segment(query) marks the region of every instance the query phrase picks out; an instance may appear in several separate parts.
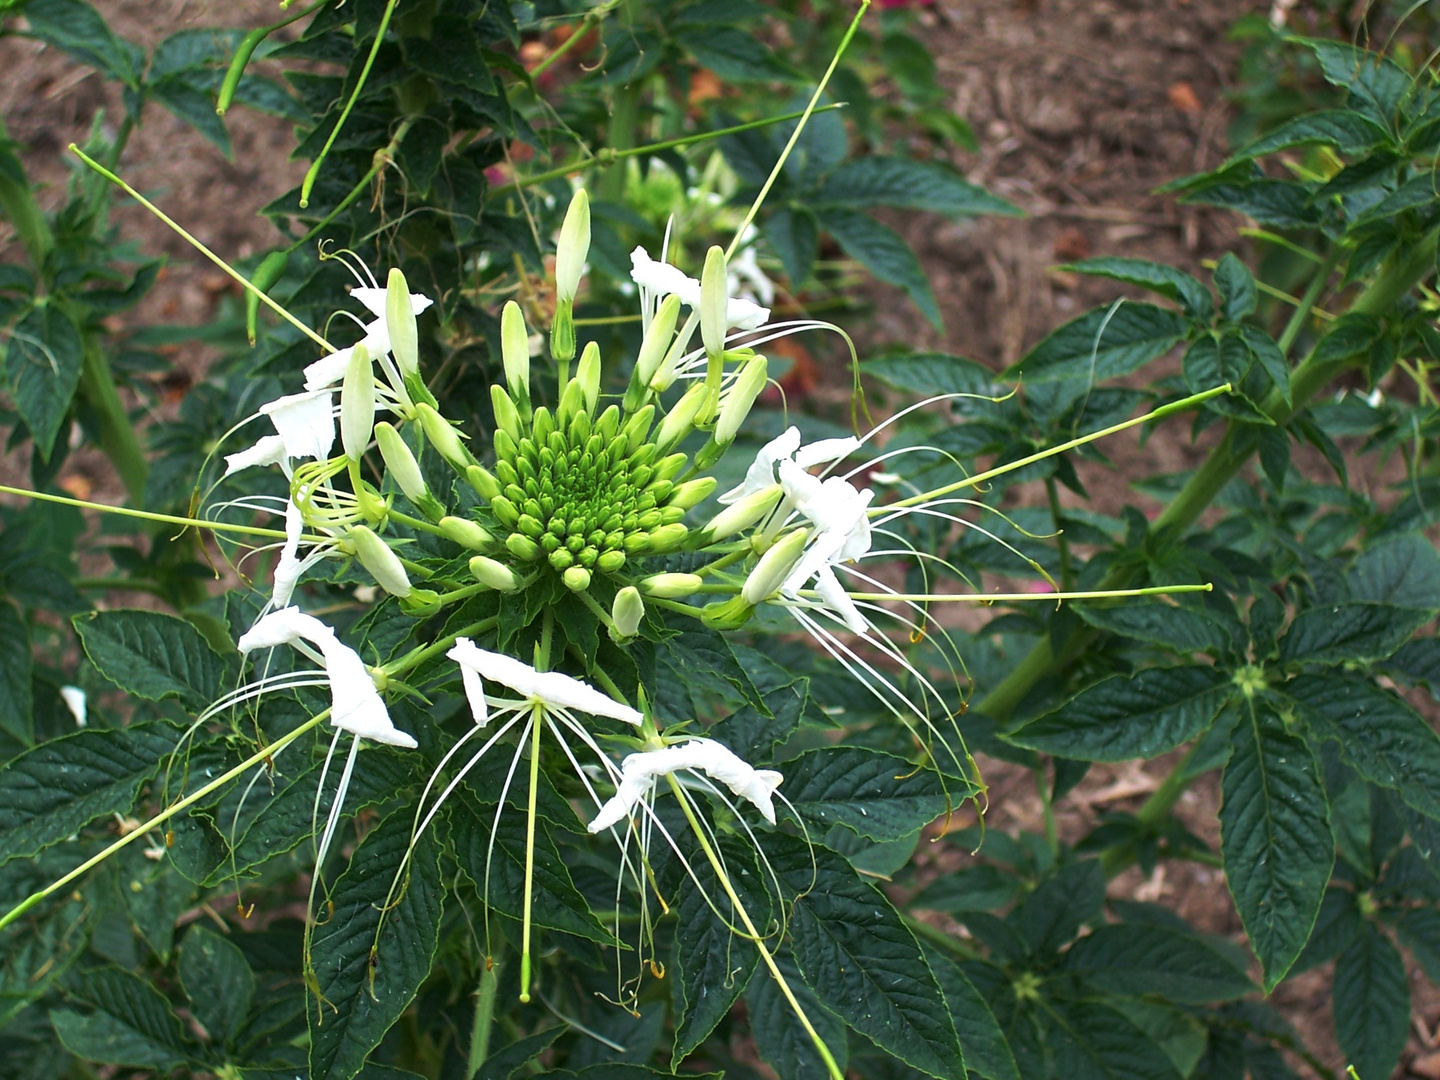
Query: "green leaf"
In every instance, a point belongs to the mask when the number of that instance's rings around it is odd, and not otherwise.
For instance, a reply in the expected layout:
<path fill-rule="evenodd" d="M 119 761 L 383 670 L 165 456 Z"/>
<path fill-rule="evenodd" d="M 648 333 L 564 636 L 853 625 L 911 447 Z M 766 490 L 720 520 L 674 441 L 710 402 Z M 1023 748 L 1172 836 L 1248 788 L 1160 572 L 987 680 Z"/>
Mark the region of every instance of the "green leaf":
<path fill-rule="evenodd" d="M 1105 874 L 1098 859 L 1084 859 L 1064 866 L 1037 886 L 1010 915 L 1007 921 L 1019 931 L 1032 953 L 1042 955 L 1057 951 L 1074 938 L 1082 926 L 1101 921 L 1105 892 Z"/>
<path fill-rule="evenodd" d="M 1253 361 L 1259 364 L 1271 382 L 1280 392 L 1287 406 L 1291 404 L 1290 370 L 1287 360 L 1277 344 L 1265 331 L 1254 325 L 1246 323 L 1240 327 L 1240 335 L 1249 351 Z"/>
<path fill-rule="evenodd" d="M 1190 322 L 1181 314 L 1152 304 L 1129 301 L 1094 310 L 1060 327 L 1037 345 L 1019 362 L 1018 371 L 1027 380 L 1081 379 L 1096 383 L 1131 373 L 1183 341 L 1190 329 Z"/>
<path fill-rule="evenodd" d="M 0 599 L 0 728 L 25 746 L 33 745 L 34 739 L 31 644 L 26 626 L 18 611 L 10 604 Z"/>
<path fill-rule="evenodd" d="M 1357 560 L 1345 581 L 1353 600 L 1430 610 L 1440 610 L 1440 553 L 1423 534 L 1412 533 L 1395 537 L 1370 547 Z"/>
<path fill-rule="evenodd" d="M 1213 279 L 1221 298 L 1221 307 L 1224 318 L 1236 323 L 1254 312 L 1258 303 L 1258 291 L 1253 273 L 1233 254 L 1227 252 L 1218 263 L 1213 273 Z"/>
<path fill-rule="evenodd" d="M 566 1032 L 568 1025 L 559 1024 L 511 1043 L 488 1056 L 475 1075 L 475 1080 L 508 1080 L 556 1041 L 558 1037 Z"/>
<path fill-rule="evenodd" d="M 799 291 L 811 277 L 813 265 L 818 254 L 819 227 L 813 212 L 804 207 L 784 207 L 771 214 L 765 221 L 763 227 L 764 236 L 780 259 L 793 291 Z"/>
<path fill-rule="evenodd" d="M 1328 673 L 1324 676 L 1303 675 L 1286 684 L 1285 690 L 1298 705 L 1303 716 L 1321 736 L 1337 740 L 1342 753 L 1360 775 L 1371 782 L 1397 791 L 1402 801 L 1421 813 L 1440 820 L 1440 739 L 1425 720 L 1400 699 L 1365 679 Z"/>
<path fill-rule="evenodd" d="M 1279 644 L 1279 662 L 1286 665 L 1312 663 L 1329 664 L 1374 662 L 1388 657 L 1408 641 L 1414 632 L 1433 617 L 1433 611 L 1401 607 L 1389 604 L 1345 603 L 1299 611 Z"/>
<path fill-rule="evenodd" d="M 1286 731 L 1283 721 L 1265 701 L 1253 699 L 1232 733 L 1232 752 L 1222 778 L 1221 839 L 1227 882 L 1253 950 L 1261 963 L 1267 993 L 1283 978 L 1310 937 L 1334 860 L 1334 844 L 1329 827 L 1328 808 L 1313 756 L 1304 740 Z"/>
<path fill-rule="evenodd" d="M 1099 1002 L 1054 1002 L 1047 1011 L 1047 1034 L 1057 1080 L 1179 1080 L 1179 1074 L 1165 1051 L 1140 1028 L 1115 1008 Z"/>
<path fill-rule="evenodd" d="M 1420 964 L 1432 984 L 1440 985 L 1440 911 L 1432 907 L 1405 910 L 1394 923 L 1403 944 Z"/>
<path fill-rule="evenodd" d="M 366 1058 L 407 1007 L 430 970 L 437 943 L 444 896 L 439 865 L 439 846 L 429 831 L 418 840 L 409 868 L 408 881 L 397 902 L 389 909 L 377 943 L 376 934 L 389 888 L 410 841 L 413 812 L 403 808 L 384 820 L 368 834 L 331 890 L 332 916 L 313 931 L 311 960 L 322 998 L 320 1023 L 311 1008 L 310 1080 L 347 1080 L 361 1070 Z"/>
<path fill-rule="evenodd" d="M 679 29 L 674 38 L 696 62 L 727 81 L 740 82 L 767 81 L 792 82 L 798 78 L 795 70 L 782 61 L 766 46 L 744 31 L 722 25 Z"/>
<path fill-rule="evenodd" d="M 960 357 L 937 352 L 887 354 L 862 363 L 862 373 L 879 379 L 896 389 L 925 396 L 964 393 L 986 397 L 997 396 L 993 373 L 978 362 Z"/>
<path fill-rule="evenodd" d="M 1016 876 L 989 865 L 979 865 L 965 868 L 941 875 L 919 892 L 910 902 L 910 907 L 931 909 L 953 914 L 971 911 L 993 911 L 1003 907 L 1018 896 L 1024 883 Z"/>
<path fill-rule="evenodd" d="M 238 1034 L 249 1011 L 256 987 L 255 978 L 240 949 L 230 941 L 201 925 L 194 925 L 186 934 L 181 945 L 178 974 L 196 1019 L 216 1043 L 225 1044 Z"/>
<path fill-rule="evenodd" d="M 1366 921 L 1354 943 L 1341 954 L 1335 963 L 1333 989 L 1333 1009 L 1336 1037 L 1342 1051 L 1361 1077 L 1384 1078 L 1392 1074 L 1406 1045 L 1410 1016 L 1410 997 L 1405 964 L 1395 947 L 1372 923 Z"/>
<path fill-rule="evenodd" d="M 1182 655 L 1188 655 L 1198 652 L 1220 654 L 1234 648 L 1234 628 L 1217 615 L 1206 609 L 1151 602 L 1126 602 L 1110 606 L 1078 605 L 1074 609 L 1086 623 L 1109 632 L 1161 646 Z"/>
<path fill-rule="evenodd" d="M 1013 1054 L 989 1004 L 957 964 L 937 952 L 929 951 L 927 955 L 944 995 L 965 1055 L 965 1062 L 968 1070 L 990 1080 L 1019 1080 L 1019 1074 Z"/>
<path fill-rule="evenodd" d="M 939 987 L 917 943 L 883 893 L 859 878 L 843 857 L 827 849 L 777 834 L 766 839 L 767 854 L 780 877 L 797 895 L 790 920 L 791 946 L 805 980 L 824 1006 L 891 1055 L 940 1080 L 965 1080 L 962 1052 Z"/>
<path fill-rule="evenodd" d="M 20 755 L 0 770 L 0 862 L 19 857 L 27 857 L 69 837 L 98 816 L 130 812 L 138 788 L 176 744 L 181 732 L 168 723 L 154 722 L 119 730 L 87 730 L 54 739 Z"/>
<path fill-rule="evenodd" d="M 1245 972 L 1197 935 L 1163 926 L 1128 923 L 1101 927 L 1077 942 L 1065 955 L 1064 970 L 1076 974 L 1101 990 L 1127 996 L 1158 994 L 1174 1002 L 1197 1005 L 1240 998 L 1254 989 Z"/>
<path fill-rule="evenodd" d="M 1428 689 L 1433 699 L 1440 700 L 1440 638 L 1426 637 L 1413 639 L 1386 660 L 1381 666 L 1381 670 L 1410 684 L 1422 686 Z"/>
<path fill-rule="evenodd" d="M 879 841 L 897 840 L 930 823 L 977 790 L 957 780 L 947 780 L 931 767 L 916 766 L 901 758 L 859 747 L 836 746 L 809 751 L 785 765 L 783 812 L 825 830 L 838 823 L 863 836 Z"/>
<path fill-rule="evenodd" d="M 1100 257 L 1067 264 L 1059 269 L 1121 281 L 1150 290 L 1184 306 L 1187 314 L 1196 319 L 1207 321 L 1213 316 L 1214 306 L 1212 296 L 1204 284 L 1190 274 L 1166 265 L 1142 259 L 1119 257 Z"/>
<path fill-rule="evenodd" d="M 78 385 L 83 363 L 83 344 L 79 329 L 67 314 L 52 302 L 35 308 L 10 331 L 5 360 L 10 389 L 15 405 L 29 428 L 41 458 L 48 461 L 58 432 Z"/>
<path fill-rule="evenodd" d="M 928 211 L 951 215 L 991 214 L 1022 217 L 1023 212 L 1010 203 L 965 180 L 958 172 L 946 165 L 887 156 L 870 156 L 847 160 L 829 174 L 813 201 L 820 207 L 832 205 L 848 209 L 889 207 Z"/>
<path fill-rule="evenodd" d="M 190 74 L 180 74 L 154 82 L 149 88 L 150 95 L 177 118 L 189 124 L 214 145 L 228 158 L 233 154 L 228 131 L 223 120 L 215 111 L 215 101 L 208 84 L 209 80 Z"/>
<path fill-rule="evenodd" d="M 158 612 L 135 610 L 87 612 L 72 619 L 86 653 L 101 674 L 127 692 L 154 702 L 173 696 L 192 709 L 202 708 L 220 697 L 229 665 L 213 650 L 194 626 L 182 619 Z"/>
<path fill-rule="evenodd" d="M 821 1080 L 829 1075 L 828 1070 L 773 976 L 766 970 L 751 982 L 745 996 L 751 1034 L 763 1060 L 772 1067 L 782 1080 Z M 822 1004 L 800 975 L 792 957 L 782 953 L 776 961 L 803 1011 L 843 1071 L 847 1063 L 846 1026 Z"/>
<path fill-rule="evenodd" d="M 31 34 L 132 89 L 139 87 L 134 47 L 118 38 L 92 6 L 82 0 L 31 0 L 25 6 L 24 12 Z"/>
<path fill-rule="evenodd" d="M 95 1008 L 87 1015 L 63 1008 L 52 1011 L 49 1017 L 62 1044 L 79 1058 L 100 1063 L 169 1071 L 190 1061 L 190 1047 L 183 1027 L 165 999 L 149 982 L 118 967 L 104 967 L 86 973 L 75 980 L 74 994 Z"/>
<path fill-rule="evenodd" d="M 687 624 L 681 631 L 656 644 L 656 686 L 651 687 L 656 709 L 674 721 L 687 722 L 702 714 L 707 704 L 704 694 L 732 699 L 738 695 L 751 702 L 759 702 L 760 696 L 749 676 L 736 658 L 728 640 L 721 633 Z"/>
<path fill-rule="evenodd" d="M 1383 332 L 1380 322 L 1372 316 L 1364 314 L 1348 313 L 1331 323 L 1326 334 L 1316 345 L 1312 355 L 1312 363 L 1336 363 L 1367 353 Z"/>
<path fill-rule="evenodd" d="M 1093 761 L 1119 761 L 1157 756 L 1197 736 L 1209 726 L 1234 690 L 1226 674 L 1209 666 L 1145 669 L 1133 676 L 1115 675 L 1081 692 L 1054 712 L 1036 718 L 1005 737 L 1014 744 L 1068 758 Z"/>
<path fill-rule="evenodd" d="M 407 64 L 414 70 L 482 94 L 494 94 L 497 85 L 482 58 L 481 44 L 474 30 L 472 21 L 453 14 L 440 14 L 433 19 L 429 36 L 424 39 L 406 38 L 401 41 Z"/>
<path fill-rule="evenodd" d="M 1359 155 L 1372 149 L 1388 137 L 1382 127 L 1358 113 L 1343 108 L 1317 111 L 1286 121 L 1233 156 L 1230 162 L 1259 156 L 1294 146 L 1317 143 L 1331 145 L 1346 155 Z"/>
<path fill-rule="evenodd" d="M 1220 183 L 1204 187 L 1182 198 L 1181 203 L 1196 203 L 1223 207 L 1241 212 L 1264 224 L 1285 228 L 1313 226 L 1319 222 L 1320 214 L 1311 202 L 1308 189 L 1302 183 L 1280 180 L 1258 179 L 1242 183 Z"/>
<path fill-rule="evenodd" d="M 942 319 L 927 278 L 914 253 L 903 239 L 891 229 L 859 211 L 831 208 L 819 212 L 821 226 L 834 237 L 846 255 L 858 261 L 879 280 L 902 289 L 937 329 L 942 327 Z"/>

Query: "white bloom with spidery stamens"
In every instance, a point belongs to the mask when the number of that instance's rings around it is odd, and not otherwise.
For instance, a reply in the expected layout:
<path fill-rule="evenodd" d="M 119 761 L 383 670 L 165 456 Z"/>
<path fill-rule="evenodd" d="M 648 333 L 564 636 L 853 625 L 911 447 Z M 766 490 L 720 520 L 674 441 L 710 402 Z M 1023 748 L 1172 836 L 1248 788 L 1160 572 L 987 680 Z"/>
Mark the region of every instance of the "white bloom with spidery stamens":
<path fill-rule="evenodd" d="M 468 639 L 461 637 L 446 655 L 460 666 L 463 672 L 468 669 L 485 680 L 498 683 L 520 694 L 526 707 L 538 706 L 547 710 L 577 710 L 639 726 L 644 716 L 637 710 L 618 702 L 578 679 L 556 672 L 541 672 L 515 658 L 481 649 Z M 479 723 L 480 711 L 475 708 L 476 700 L 473 696 L 470 703 Z M 467 695 L 472 684 L 467 681 Z M 492 697 L 490 705 L 497 704 Z"/>
<path fill-rule="evenodd" d="M 363 344 L 372 358 L 391 352 L 391 343 L 386 324 L 386 310 L 387 288 L 363 286 L 352 289 L 350 295 L 364 306 L 376 318 L 362 324 L 364 336 L 356 346 L 342 349 L 321 358 L 305 368 L 305 388 L 310 391 L 335 387 L 344 377 L 353 349 Z M 429 308 L 434 301 L 422 294 L 410 293 L 411 311 L 417 316 Z"/>
<path fill-rule="evenodd" d="M 723 744 L 706 738 L 693 738 L 670 746 L 628 755 L 621 764 L 621 779 L 616 793 L 601 809 L 587 827 L 592 834 L 611 828 L 630 816 L 635 809 L 652 795 L 658 778 L 681 771 L 698 771 L 723 784 L 735 795 L 751 803 L 768 823 L 775 824 L 773 794 L 783 779 L 782 774 L 773 770 L 755 769 Z"/>
<path fill-rule="evenodd" d="M 648 311 L 651 300 L 659 300 L 668 295 L 676 295 L 684 305 L 698 312 L 701 305 L 701 282 L 686 275 L 673 265 L 651 259 L 643 247 L 637 247 L 631 254 L 632 268 L 631 277 L 642 290 L 642 307 Z M 769 320 L 770 310 L 744 298 L 731 297 L 726 304 L 725 321 L 728 328 L 743 331 L 756 330 Z"/>

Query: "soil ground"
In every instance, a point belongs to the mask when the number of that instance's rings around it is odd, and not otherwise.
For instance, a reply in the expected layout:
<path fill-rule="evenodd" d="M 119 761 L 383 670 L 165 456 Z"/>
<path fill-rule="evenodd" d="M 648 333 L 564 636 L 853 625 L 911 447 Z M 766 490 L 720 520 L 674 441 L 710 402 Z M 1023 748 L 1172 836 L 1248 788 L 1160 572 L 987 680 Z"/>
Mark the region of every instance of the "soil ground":
<path fill-rule="evenodd" d="M 936 333 L 903 299 L 878 291 L 870 342 L 942 348 L 1003 368 L 1063 320 L 1118 294 L 1115 286 L 1055 271 L 1058 263 L 1093 255 L 1127 255 L 1166 261 L 1204 277 L 1203 263 L 1241 245 L 1236 215 L 1178 205 L 1151 192 L 1168 179 L 1216 164 L 1227 153 L 1228 98 L 1239 50 L 1225 35 L 1237 18 L 1259 8 L 1252 0 L 942 0 L 920 14 L 953 108 L 974 127 L 980 149 L 954 154 L 957 167 L 1026 210 L 1025 219 L 900 222 L 921 255 L 945 315 L 945 333 Z M 241 257 L 274 241 L 274 230 L 254 212 L 298 180 L 304 168 L 286 157 L 293 143 L 287 123 L 240 110 L 232 115 L 233 161 L 153 103 L 123 158 L 123 172 L 224 257 Z M 63 202 L 66 144 L 83 138 L 102 107 L 109 125 L 119 116 L 116 96 L 96 75 L 32 41 L 0 39 L 0 111 L 32 174 L 51 185 L 41 198 L 49 209 Z M 197 325 L 211 318 L 231 286 L 182 242 L 136 208 L 121 208 L 114 224 L 148 253 L 164 252 L 171 261 L 138 319 Z M 147 47 L 180 28 L 262 23 L 273 18 L 273 4 L 219 0 L 95 0 L 117 31 Z M 1164 868 L 1143 880 L 1133 869 L 1112 882 L 1112 895 L 1158 900 L 1207 930 L 1241 939 L 1239 924 L 1219 871 L 1189 865 Z M 1103 809 L 1134 809 L 1163 777 L 1167 761 L 1095 769 L 1058 808 L 1059 830 L 1070 840 L 1084 834 Z M 1119 439 L 1108 448 L 1121 469 L 1090 477 L 1097 510 L 1112 511 L 1135 497 L 1119 482 L 1127 476 L 1192 467 L 1204 453 L 1173 425 L 1144 447 Z M 1326 968 L 1284 983 L 1272 999 L 1323 1063 L 1338 1071 L 1344 1067 L 1331 1032 Z M 986 760 L 991 828 L 1039 828 L 1042 810 L 1028 772 Z M 1414 1029 L 1403 1067 L 1426 1080 L 1440 1080 L 1440 996 L 1413 967 Z M 1179 812 L 1192 830 L 1217 843 L 1217 785 L 1201 782 L 1182 799 Z M 81 454 L 67 468 L 65 483 L 78 494 L 119 495 L 101 460 Z M 205 350 L 184 346 L 172 356 L 181 388 L 204 371 Z M 0 474 L 19 476 L 24 462 L 0 461 Z M 0 223 L 0 257 L 12 237 Z"/>

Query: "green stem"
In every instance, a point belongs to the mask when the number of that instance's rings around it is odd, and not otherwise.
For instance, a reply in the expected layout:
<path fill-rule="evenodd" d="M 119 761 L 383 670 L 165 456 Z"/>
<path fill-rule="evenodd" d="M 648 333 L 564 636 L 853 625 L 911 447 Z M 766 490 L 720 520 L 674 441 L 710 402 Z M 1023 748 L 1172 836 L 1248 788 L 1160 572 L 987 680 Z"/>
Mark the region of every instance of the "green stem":
<path fill-rule="evenodd" d="M 546 71 L 563 57 L 583 39 L 593 25 L 598 24 L 621 0 L 610 0 L 587 12 L 569 38 L 538 63 L 528 73 L 532 84 Z"/>
<path fill-rule="evenodd" d="M 151 830 L 280 751 L 328 718 L 331 711 L 327 708 L 275 742 L 267 745 L 241 763 L 156 815 L 62 877 L 27 897 L 17 906 L 0 918 L 0 930 L 2 930 L 39 902 L 63 888 L 114 854 L 143 836 Z"/>
<path fill-rule="evenodd" d="M 91 342 L 84 347 L 82 372 L 79 387 L 82 396 L 98 416 L 100 429 L 100 445 L 113 464 L 131 500 L 138 502 L 143 500 L 148 464 L 135 429 L 121 400 L 106 356 L 97 343 Z"/>
<path fill-rule="evenodd" d="M 532 910 L 535 829 L 536 823 L 541 731 L 543 727 L 543 707 L 537 704 L 533 709 L 532 718 L 531 754 L 527 813 L 523 908 L 522 917 L 522 937 L 519 999 L 523 1004 L 530 1001 Z"/>
<path fill-rule="evenodd" d="M 498 966 L 492 958 L 486 957 L 476 993 L 476 1002 L 470 1044 L 468 1052 L 466 1074 L 467 1080 L 472 1080 L 488 1057 L 490 1036 L 493 1025 L 498 985 Z"/>
<path fill-rule="evenodd" d="M 1053 475 L 1045 479 L 1045 486 L 1054 529 L 1056 530 L 1056 539 L 1060 563 L 1062 590 L 1069 590 L 1073 582 L 1071 559 L 1069 547 L 1061 523 L 1062 514 L 1056 482 Z"/>
<path fill-rule="evenodd" d="M 1174 767 L 1137 812 L 1137 822 L 1144 827 L 1152 828 L 1164 821 L 1195 776 L 1190 773 L 1189 766 L 1199 744 L 1195 743 Z M 1101 863 L 1108 877 L 1113 877 L 1136 860 L 1132 850 L 1110 849 L 1102 856 Z"/>
<path fill-rule="evenodd" d="M 385 165 L 389 164 L 408 131 L 414 122 L 414 118 L 406 117 L 399 125 L 390 142 L 373 155 L 371 167 L 344 198 L 327 214 L 301 237 L 284 250 L 288 253 L 292 253 L 311 241 L 363 193 Z"/>
<path fill-rule="evenodd" d="M 1294 341 L 1326 287 L 1330 276 L 1343 252 L 1342 248 L 1336 246 L 1331 251 L 1313 277 L 1277 341 L 1280 351 L 1287 356 Z"/>
<path fill-rule="evenodd" d="M 0 493 L 13 495 L 37 500 L 144 520 L 208 530 L 285 540 L 285 533 L 281 530 L 202 520 L 108 505 L 31 490 L 0 485 Z M 308 542 L 323 542 L 329 537 L 301 537 Z"/>
<path fill-rule="evenodd" d="M 490 616 L 443 637 L 423 648 L 418 649 L 380 668 L 388 676 L 400 675 L 415 668 L 433 657 L 450 649 L 459 637 L 470 637 L 484 633 L 498 625 L 498 616 Z"/>
<path fill-rule="evenodd" d="M 666 774 L 669 785 L 717 878 L 763 960 L 798 1020 L 810 1038 L 833 1080 L 844 1080 L 844 1075 L 834 1057 L 804 1011 L 735 890 L 704 829 L 698 820 L 683 789 L 672 774 Z"/>

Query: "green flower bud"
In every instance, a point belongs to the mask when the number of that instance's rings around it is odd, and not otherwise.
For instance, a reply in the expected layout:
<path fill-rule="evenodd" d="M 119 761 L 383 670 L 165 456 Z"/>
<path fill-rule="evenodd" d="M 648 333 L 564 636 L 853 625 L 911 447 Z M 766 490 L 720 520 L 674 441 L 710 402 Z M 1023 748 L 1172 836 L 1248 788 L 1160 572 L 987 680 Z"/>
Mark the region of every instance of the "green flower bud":
<path fill-rule="evenodd" d="M 409 616 L 424 618 L 436 614 L 442 609 L 443 605 L 439 594 L 433 590 L 420 588 L 415 588 L 406 596 L 401 598 L 400 605 L 403 612 Z"/>
<path fill-rule="evenodd" d="M 571 420 L 584 411 L 585 397 L 584 391 L 578 379 L 571 379 L 564 387 L 556 412 L 556 420 L 557 428 L 564 429 L 570 424 Z"/>
<path fill-rule="evenodd" d="M 364 525 L 355 525 L 346 538 L 359 561 L 385 591 L 398 597 L 406 597 L 411 591 L 411 585 L 406 572 L 398 556 L 380 537 Z"/>
<path fill-rule="evenodd" d="M 475 550 L 486 550 L 494 544 L 494 539 L 489 532 L 476 522 L 469 519 L 446 515 L 439 520 L 438 525 L 446 537 L 463 547 Z"/>
<path fill-rule="evenodd" d="M 597 342 L 591 341 L 587 345 L 577 366 L 576 380 L 580 386 L 583 394 L 584 412 L 592 416 L 598 400 L 602 367 L 600 350 Z"/>
<path fill-rule="evenodd" d="M 532 539 L 519 533 L 512 533 L 506 540 L 506 546 L 516 557 L 524 561 L 535 561 L 544 553 L 538 544 Z"/>
<path fill-rule="evenodd" d="M 387 279 L 386 304 L 386 332 L 390 340 L 391 350 L 403 380 L 419 373 L 417 324 L 406 280 L 399 268 L 392 268 Z"/>
<path fill-rule="evenodd" d="M 550 338 L 551 352 L 558 365 L 561 382 L 568 377 L 568 365 L 575 352 L 575 339 L 572 303 L 565 301 L 557 301 L 556 311 L 553 319 Z"/>
<path fill-rule="evenodd" d="M 369 442 L 374 423 L 375 393 L 372 361 L 363 343 L 353 349 L 343 380 L 341 394 L 341 426 L 342 445 L 347 458 L 353 462 L 359 462 Z"/>
<path fill-rule="evenodd" d="M 627 454 L 634 454 L 644 443 L 649 434 L 656 411 L 656 407 L 652 404 L 645 406 L 634 413 L 622 428 L 621 433 L 627 440 L 626 450 Z"/>
<path fill-rule="evenodd" d="M 702 273 L 700 318 L 702 339 L 707 355 L 712 359 L 722 356 L 724 352 L 729 301 L 726 258 L 723 249 L 713 245 L 708 251 Z"/>
<path fill-rule="evenodd" d="M 493 436 L 493 445 L 497 455 L 497 471 L 501 463 L 507 464 L 519 460 L 523 463 L 523 459 L 518 459 L 518 449 L 515 439 L 503 428 L 499 428 Z M 510 471 L 516 473 L 516 468 L 512 465 Z M 533 465 L 528 467 L 533 471 Z"/>
<path fill-rule="evenodd" d="M 632 586 L 627 586 L 617 593 L 612 606 L 611 616 L 614 626 L 612 636 L 620 640 L 633 638 L 637 633 L 645 612 L 643 600 L 638 590 Z"/>
<path fill-rule="evenodd" d="M 600 436 L 603 444 L 607 444 L 617 435 L 619 428 L 620 410 L 618 406 L 612 404 L 604 411 L 594 425 L 594 433 Z"/>
<path fill-rule="evenodd" d="M 538 447 L 547 445 L 551 434 L 555 432 L 556 428 L 553 416 L 547 407 L 542 406 L 535 409 L 531 424 L 533 437 Z"/>
<path fill-rule="evenodd" d="M 416 408 L 416 415 L 419 420 L 427 438 L 444 459 L 453 466 L 463 471 L 476 462 L 464 445 L 458 431 L 431 406 L 424 403 L 417 403 Z"/>
<path fill-rule="evenodd" d="M 726 601 L 711 603 L 702 608 L 701 617 L 703 625 L 713 630 L 730 631 L 739 629 L 748 621 L 755 611 L 755 605 L 749 603 L 741 596 L 736 596 Z"/>
<path fill-rule="evenodd" d="M 562 581 L 567 588 L 575 592 L 582 592 L 588 589 L 591 579 L 591 572 L 582 566 L 573 566 L 562 574 Z"/>
<path fill-rule="evenodd" d="M 685 525 L 678 523 L 673 523 L 660 526 L 649 533 L 649 551 L 653 554 L 663 554 L 679 549 L 684 543 L 689 532 Z"/>
<path fill-rule="evenodd" d="M 386 472 L 398 485 L 407 498 L 418 504 L 421 500 L 430 498 L 430 494 L 414 455 L 396 428 L 388 422 L 382 421 L 374 424 L 374 436 L 386 467 Z"/>
<path fill-rule="evenodd" d="M 520 513 L 513 501 L 504 495 L 493 497 L 490 501 L 491 509 L 499 521 L 507 528 L 513 529 L 518 522 Z"/>
<path fill-rule="evenodd" d="M 808 529 L 796 529 L 784 535 L 765 552 L 742 586 L 741 595 L 752 606 L 760 604 L 779 588 L 801 557 L 808 537 Z"/>
<path fill-rule="evenodd" d="M 502 355 L 508 390 L 521 416 L 528 420 L 531 410 L 529 390 L 530 368 L 529 336 L 522 311 L 517 303 L 509 300 L 502 310 L 501 327 Z"/>
<path fill-rule="evenodd" d="M 650 389 L 650 384 L 666 357 L 673 340 L 681 302 L 678 295 L 672 293 L 662 301 L 643 338 L 625 400 L 626 411 L 632 411 L 640 406 Z"/>
<path fill-rule="evenodd" d="M 587 191 L 579 187 L 573 197 L 562 226 L 557 244 L 556 267 L 556 287 L 558 300 L 566 304 L 573 302 L 588 253 L 591 237 L 590 217 Z"/>
<path fill-rule="evenodd" d="M 674 489 L 669 500 L 669 505 L 678 507 L 685 511 L 692 508 L 706 499 L 715 489 L 717 482 L 715 478 L 706 476 L 698 478 L 687 482 Z"/>
<path fill-rule="evenodd" d="M 494 559 L 478 554 L 470 559 L 469 568 L 473 576 L 481 583 L 499 592 L 513 592 L 521 586 L 521 580 L 512 570 Z"/>
<path fill-rule="evenodd" d="M 500 494 L 501 489 L 496 477 L 482 466 L 476 464 L 468 467 L 465 471 L 466 480 L 477 493 L 488 502 Z"/>
<path fill-rule="evenodd" d="M 666 416 L 660 425 L 654 441 L 661 453 L 665 453 L 678 444 L 694 430 L 694 422 L 706 400 L 707 390 L 703 383 L 695 383 Z"/>
<path fill-rule="evenodd" d="M 522 434 L 521 420 L 516 406 L 502 385 L 495 383 L 490 385 L 490 392 L 495 420 L 498 429 L 507 433 L 517 444 Z"/>
<path fill-rule="evenodd" d="M 598 555 L 596 562 L 596 569 L 607 574 L 616 572 L 625 564 L 626 556 L 623 550 L 608 550 Z"/>
<path fill-rule="evenodd" d="M 730 537 L 758 523 L 773 511 L 784 493 L 779 483 L 752 494 L 727 507 L 714 517 L 700 531 L 701 542 L 705 544 Z"/>
<path fill-rule="evenodd" d="M 662 480 L 669 480 L 678 475 L 685 465 L 687 460 L 686 455 L 682 453 L 674 453 L 662 459 L 654 468 L 654 478 Z"/>
<path fill-rule="evenodd" d="M 549 553 L 548 560 L 551 566 L 557 571 L 563 572 L 575 564 L 575 556 L 566 548 L 557 548 Z"/>
<path fill-rule="evenodd" d="M 713 436 L 715 442 L 722 447 L 728 446 L 734 439 L 739 429 L 767 382 L 767 361 L 764 356 L 758 355 L 747 361 L 731 385 L 729 392 L 721 406 Z"/>
<path fill-rule="evenodd" d="M 662 598 L 677 599 L 687 597 L 699 590 L 704 582 L 700 575 L 685 573 L 661 573 L 642 579 L 639 583 L 639 587 L 645 595 Z"/>

